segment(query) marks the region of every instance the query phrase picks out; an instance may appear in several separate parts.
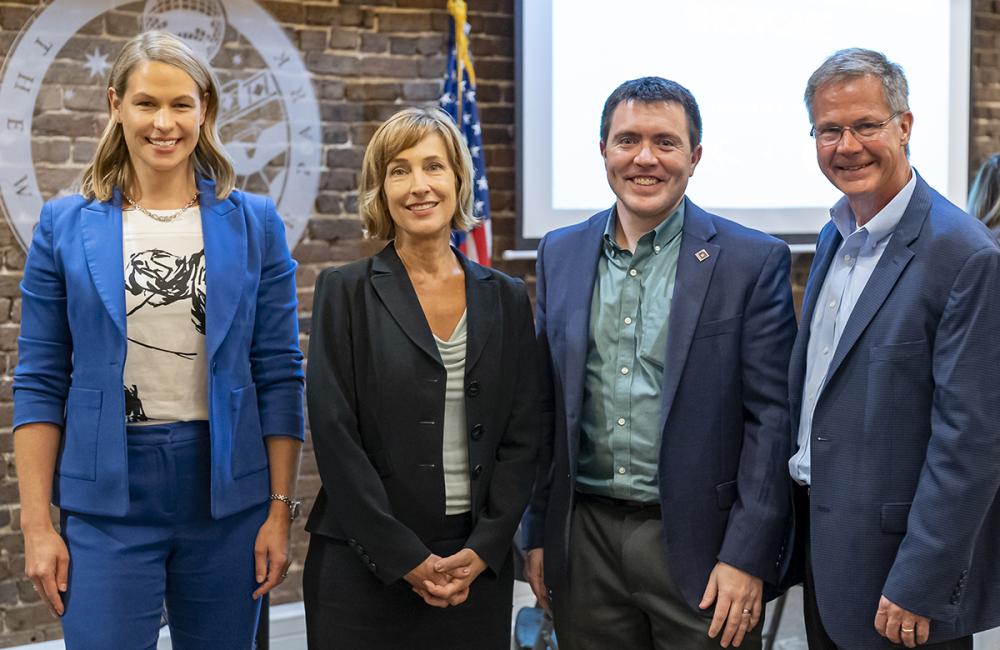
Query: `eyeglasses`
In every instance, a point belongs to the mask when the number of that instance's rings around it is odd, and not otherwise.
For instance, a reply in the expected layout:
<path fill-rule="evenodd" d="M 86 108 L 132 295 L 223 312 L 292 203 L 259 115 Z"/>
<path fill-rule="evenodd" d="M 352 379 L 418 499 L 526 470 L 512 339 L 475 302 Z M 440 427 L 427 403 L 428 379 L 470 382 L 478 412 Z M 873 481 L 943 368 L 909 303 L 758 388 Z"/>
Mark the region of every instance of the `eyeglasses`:
<path fill-rule="evenodd" d="M 876 138 L 890 121 L 902 114 L 902 111 L 897 111 L 881 122 L 868 122 L 847 126 L 832 126 L 817 130 L 814 125 L 810 131 L 810 136 L 814 138 L 819 146 L 828 147 L 839 143 L 845 131 L 850 131 L 855 138 L 860 141 L 867 141 Z"/>

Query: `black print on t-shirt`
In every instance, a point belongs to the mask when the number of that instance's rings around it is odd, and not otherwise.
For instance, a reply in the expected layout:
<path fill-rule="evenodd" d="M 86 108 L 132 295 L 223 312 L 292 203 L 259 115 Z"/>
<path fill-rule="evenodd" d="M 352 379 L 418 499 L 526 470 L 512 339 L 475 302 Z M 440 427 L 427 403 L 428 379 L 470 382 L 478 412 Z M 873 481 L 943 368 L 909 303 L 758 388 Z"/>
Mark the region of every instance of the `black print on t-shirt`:
<path fill-rule="evenodd" d="M 137 386 L 133 384 L 130 389 L 128 386 L 124 386 L 125 396 L 125 406 L 127 422 L 131 423 L 149 421 L 144 411 Z"/>
<path fill-rule="evenodd" d="M 128 312 L 128 316 L 145 307 L 155 308 L 182 300 L 191 300 L 191 321 L 198 333 L 205 335 L 205 304 L 206 298 L 204 250 L 188 256 L 180 256 L 158 249 L 153 249 L 133 254 L 129 260 L 125 273 L 125 287 L 132 295 L 145 295 L 145 300 Z M 186 359 L 193 359 L 198 353 L 166 349 L 130 338 L 129 340 L 141 346 L 173 354 Z"/>

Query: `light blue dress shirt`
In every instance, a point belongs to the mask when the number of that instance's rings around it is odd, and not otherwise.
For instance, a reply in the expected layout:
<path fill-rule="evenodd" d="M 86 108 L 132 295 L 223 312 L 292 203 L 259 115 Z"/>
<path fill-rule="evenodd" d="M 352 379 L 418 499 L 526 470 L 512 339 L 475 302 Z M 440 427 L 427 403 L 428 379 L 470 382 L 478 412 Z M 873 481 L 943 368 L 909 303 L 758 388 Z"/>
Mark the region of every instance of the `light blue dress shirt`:
<path fill-rule="evenodd" d="M 844 239 L 831 263 L 819 293 L 811 322 L 799 428 L 797 436 L 798 449 L 788 462 L 791 477 L 800 484 L 809 486 L 811 475 L 811 438 L 812 420 L 818 398 L 826 383 L 828 369 L 846 325 L 857 302 L 881 257 L 909 202 L 916 184 L 916 174 L 911 173 L 911 178 L 895 197 L 864 226 L 859 228 L 846 196 L 830 210 L 831 219 Z"/>

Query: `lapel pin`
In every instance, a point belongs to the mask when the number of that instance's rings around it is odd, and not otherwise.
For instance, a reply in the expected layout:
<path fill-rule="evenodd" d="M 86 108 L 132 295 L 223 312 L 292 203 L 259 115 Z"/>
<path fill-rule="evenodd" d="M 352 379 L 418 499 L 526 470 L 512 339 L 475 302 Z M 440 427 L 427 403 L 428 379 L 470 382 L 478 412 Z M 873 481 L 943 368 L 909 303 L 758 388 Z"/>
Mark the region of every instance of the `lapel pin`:
<path fill-rule="evenodd" d="M 694 254 L 696 258 L 699 262 L 703 262 L 711 256 L 705 249 L 701 249 Z"/>

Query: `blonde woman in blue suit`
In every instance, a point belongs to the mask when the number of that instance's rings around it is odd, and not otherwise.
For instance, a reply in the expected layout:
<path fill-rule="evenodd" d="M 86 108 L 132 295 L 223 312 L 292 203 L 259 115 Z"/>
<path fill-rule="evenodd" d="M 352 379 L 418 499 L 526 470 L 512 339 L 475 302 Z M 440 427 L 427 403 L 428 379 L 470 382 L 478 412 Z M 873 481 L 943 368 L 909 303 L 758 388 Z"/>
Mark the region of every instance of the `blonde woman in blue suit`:
<path fill-rule="evenodd" d="M 234 190 L 235 174 L 217 136 L 219 83 L 205 62 L 173 35 L 149 31 L 126 43 L 112 69 L 108 92 L 110 120 L 84 176 L 80 194 L 51 201 L 43 208 L 28 256 L 22 288 L 22 324 L 14 386 L 15 450 L 20 487 L 26 570 L 41 598 L 62 620 L 67 648 L 155 648 L 162 605 L 166 604 L 174 648 L 252 648 L 260 596 L 281 582 L 289 564 L 289 531 L 296 504 L 292 498 L 303 431 L 301 353 L 298 348 L 294 272 L 281 221 L 271 200 Z M 61 508 L 61 529 L 58 533 L 49 517 L 49 502 Z"/>

